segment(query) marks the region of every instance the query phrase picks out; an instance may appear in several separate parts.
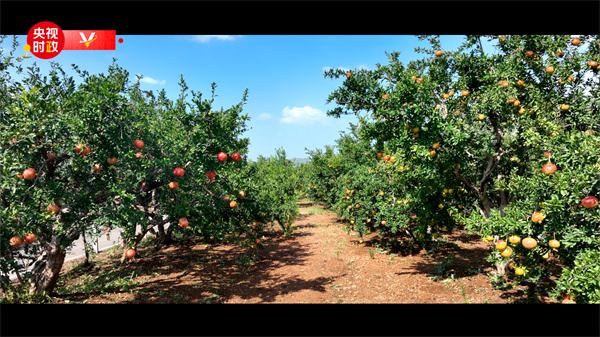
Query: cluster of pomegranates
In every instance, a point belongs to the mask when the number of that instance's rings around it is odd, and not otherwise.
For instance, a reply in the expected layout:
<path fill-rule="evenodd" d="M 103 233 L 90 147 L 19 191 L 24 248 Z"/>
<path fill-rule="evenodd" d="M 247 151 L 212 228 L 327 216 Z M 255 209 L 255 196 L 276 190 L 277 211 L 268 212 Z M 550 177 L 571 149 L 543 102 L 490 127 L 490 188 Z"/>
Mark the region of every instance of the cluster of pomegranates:
<path fill-rule="evenodd" d="M 22 237 L 18 236 L 14 236 L 10 238 L 9 243 L 10 246 L 14 248 L 18 248 L 22 246 L 24 244 L 30 244 L 34 243 L 37 239 L 37 236 L 33 233 L 27 233 Z"/>
<path fill-rule="evenodd" d="M 24 243 L 31 244 L 38 238 L 34 233 L 28 233 L 22 238 L 19 236 L 13 236 L 9 241 L 10 246 L 16 248 L 21 247 Z M 216 159 L 220 162 L 225 162 L 229 158 L 235 162 L 241 161 L 242 157 L 240 153 L 236 152 L 230 155 L 224 152 L 219 152 Z M 27 180 L 34 180 L 37 176 L 37 172 L 35 168 L 31 167 L 26 169 L 22 173 L 17 174 L 17 178 Z M 75 153 L 84 157 L 91 153 L 91 148 L 84 144 L 77 144 L 74 148 Z M 140 159 L 144 157 L 141 151 L 145 146 L 144 140 L 136 139 L 133 142 L 134 147 L 138 150 L 135 154 L 135 158 Z M 60 213 L 61 207 L 56 203 L 52 203 L 47 206 L 47 211 L 53 215 Z M 173 176 L 180 178 L 185 176 L 185 169 L 181 167 L 177 167 L 173 169 Z M 205 174 L 209 181 L 214 181 L 218 174 L 212 170 L 208 170 Z M 180 227 L 186 229 L 189 225 L 189 220 L 185 217 L 181 217 L 178 223 Z M 125 256 L 130 259 L 134 258 L 136 254 L 135 249 L 131 248 L 125 251 Z M 115 166 L 118 162 L 117 157 L 111 157 L 107 159 L 108 166 Z M 174 190 L 179 187 L 178 181 L 172 181 L 167 184 L 169 189 Z M 97 163 L 92 166 L 94 173 L 100 173 L 103 168 L 101 164 Z M 48 152 L 46 156 L 48 160 L 56 160 L 56 155 L 52 152 Z M 238 207 L 237 201 L 233 200 L 228 204 L 231 209 Z M 243 191 L 240 191 L 238 196 L 243 200 L 247 194 Z M 142 183 L 142 186 L 146 184 Z"/>

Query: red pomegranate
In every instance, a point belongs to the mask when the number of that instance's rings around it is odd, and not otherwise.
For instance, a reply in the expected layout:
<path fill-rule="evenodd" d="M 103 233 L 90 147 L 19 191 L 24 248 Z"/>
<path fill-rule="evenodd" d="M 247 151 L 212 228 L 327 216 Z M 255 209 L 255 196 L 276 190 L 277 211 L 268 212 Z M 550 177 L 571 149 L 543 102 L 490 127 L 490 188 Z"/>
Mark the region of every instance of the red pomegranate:
<path fill-rule="evenodd" d="M 598 198 L 594 197 L 595 196 L 587 196 L 581 200 L 581 205 L 586 208 L 594 208 L 598 206 L 599 202 Z"/>
<path fill-rule="evenodd" d="M 183 177 L 185 175 L 185 171 L 184 169 L 180 167 L 176 167 L 173 171 L 173 174 L 178 177 Z"/>
<path fill-rule="evenodd" d="M 136 139 L 134 142 L 134 146 L 138 149 L 140 149 L 144 148 L 144 141 L 140 139 Z"/>
<path fill-rule="evenodd" d="M 28 168 L 24 170 L 22 174 L 23 179 L 27 180 L 31 180 L 35 179 L 37 175 L 37 171 L 33 168 Z"/>
<path fill-rule="evenodd" d="M 127 249 L 125 253 L 125 256 L 129 259 L 133 259 L 136 255 L 136 250 L 132 249 Z"/>
<path fill-rule="evenodd" d="M 219 152 L 221 153 L 218 153 L 217 157 L 218 161 L 222 162 L 227 160 L 228 155 L 224 152 Z"/>
<path fill-rule="evenodd" d="M 214 171 L 210 171 L 206 172 L 206 174 L 207 178 L 211 181 L 214 181 L 216 179 L 217 173 Z"/>
<path fill-rule="evenodd" d="M 546 163 L 548 164 L 543 165 L 541 169 L 541 170 L 544 174 L 549 175 L 553 174 L 557 170 L 557 166 L 555 164 L 551 163 Z"/>

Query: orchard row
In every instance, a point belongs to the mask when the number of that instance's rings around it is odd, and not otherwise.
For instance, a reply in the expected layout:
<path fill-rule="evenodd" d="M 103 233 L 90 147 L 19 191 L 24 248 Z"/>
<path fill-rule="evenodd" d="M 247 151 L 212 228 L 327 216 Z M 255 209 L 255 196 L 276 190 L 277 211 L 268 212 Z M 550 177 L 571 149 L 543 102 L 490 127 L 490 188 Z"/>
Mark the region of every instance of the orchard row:
<path fill-rule="evenodd" d="M 378 64 L 374 70 L 329 70 L 325 76 L 344 80 L 328 99 L 337 106 L 327 113 L 331 116 L 355 115 L 359 121 L 331 147 L 311 152 L 311 159 L 304 169 L 308 195 L 334 208 L 352 229 L 360 234 L 377 233 L 381 244 L 393 249 L 412 251 L 430 247 L 446 233 L 457 227 L 469 230 L 492 242 L 489 259 L 496 267 L 494 282 L 509 286 L 519 284 L 528 286 L 531 295 L 549 294 L 560 300 L 582 303 L 600 303 L 600 207 L 600 95 L 600 41 L 597 36 L 468 36 L 457 50 L 444 50 L 437 36 L 420 37 L 430 46 L 415 49 L 424 57 L 407 63 L 400 62 L 398 53 L 390 53 L 388 64 Z"/>
<path fill-rule="evenodd" d="M 113 63 L 105 73 L 93 75 L 74 66 L 74 78 L 56 64 L 44 75 L 34 64 L 23 70 L 23 61 L 5 49 L 1 58 L 4 62 L 0 80 L 0 176 L 7 178 L 0 180 L 0 249 L 0 283 L 4 295 L 26 291 L 33 294 L 50 293 L 55 289 L 68 248 L 82 235 L 92 238 L 109 229 L 119 228 L 123 239 L 123 264 L 140 257 L 139 243 L 150 235 L 152 244 L 159 248 L 182 239 L 211 243 L 232 242 L 252 250 L 260 247 L 265 228 L 269 224 L 279 224 L 287 236 L 297 211 L 293 165 L 281 150 L 276 157 L 249 162 L 246 158 L 249 140 L 240 136 L 246 131 L 249 118 L 243 111 L 247 95 L 243 93 L 240 102 L 228 108 L 214 109 L 215 84 L 208 96 L 190 89 L 181 78 L 179 96 L 172 101 L 165 93 L 141 90 L 139 79 L 132 81 L 126 70 Z M 10 281 L 14 274 L 18 283 Z"/>

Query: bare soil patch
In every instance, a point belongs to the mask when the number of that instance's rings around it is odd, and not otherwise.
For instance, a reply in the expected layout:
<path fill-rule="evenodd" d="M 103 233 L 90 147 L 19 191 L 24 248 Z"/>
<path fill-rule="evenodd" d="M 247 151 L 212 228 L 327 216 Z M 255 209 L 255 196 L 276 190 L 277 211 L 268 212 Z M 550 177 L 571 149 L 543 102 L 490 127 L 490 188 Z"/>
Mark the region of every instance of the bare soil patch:
<path fill-rule="evenodd" d="M 105 252 L 97 255 L 93 268 L 82 268 L 76 260 L 68 264 L 63 271 L 66 275 L 60 286 L 56 302 L 115 303 L 508 303 L 514 300 L 504 292 L 493 288 L 486 273 L 492 271 L 485 259 L 488 247 L 476 238 L 459 231 L 445 237 L 435 253 L 422 251 L 414 255 L 402 256 L 385 252 L 346 232 L 335 214 L 313 203 L 303 201 L 300 205 L 301 216 L 296 220 L 294 235 L 290 238 L 284 238 L 274 231 L 266 239 L 262 248 L 256 251 L 231 245 L 183 244 L 154 251 L 150 248 L 140 250 L 140 257 L 129 263 L 119 264 L 120 251 Z"/>

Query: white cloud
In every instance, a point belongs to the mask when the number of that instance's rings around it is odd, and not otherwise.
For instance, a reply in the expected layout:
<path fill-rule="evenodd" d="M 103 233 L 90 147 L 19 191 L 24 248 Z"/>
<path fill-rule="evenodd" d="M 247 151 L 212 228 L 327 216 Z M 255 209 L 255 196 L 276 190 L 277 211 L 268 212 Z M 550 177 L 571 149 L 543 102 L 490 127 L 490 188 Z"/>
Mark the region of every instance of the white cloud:
<path fill-rule="evenodd" d="M 268 113 L 262 113 L 258 115 L 257 119 L 260 120 L 268 120 L 272 118 L 272 115 Z"/>
<path fill-rule="evenodd" d="M 285 124 L 304 124 L 321 123 L 327 121 L 326 114 L 322 111 L 313 107 L 309 106 L 299 107 L 290 107 L 292 108 L 286 106 L 282 111 L 282 115 L 281 122 Z"/>
<path fill-rule="evenodd" d="M 194 41 L 202 43 L 210 42 L 212 40 L 230 41 L 234 40 L 240 36 L 236 35 L 196 35 L 192 37 Z"/>
<path fill-rule="evenodd" d="M 166 81 L 164 80 L 160 80 L 152 78 L 152 77 L 145 76 L 141 78 L 140 81 L 142 83 L 153 85 L 165 85 Z"/>

